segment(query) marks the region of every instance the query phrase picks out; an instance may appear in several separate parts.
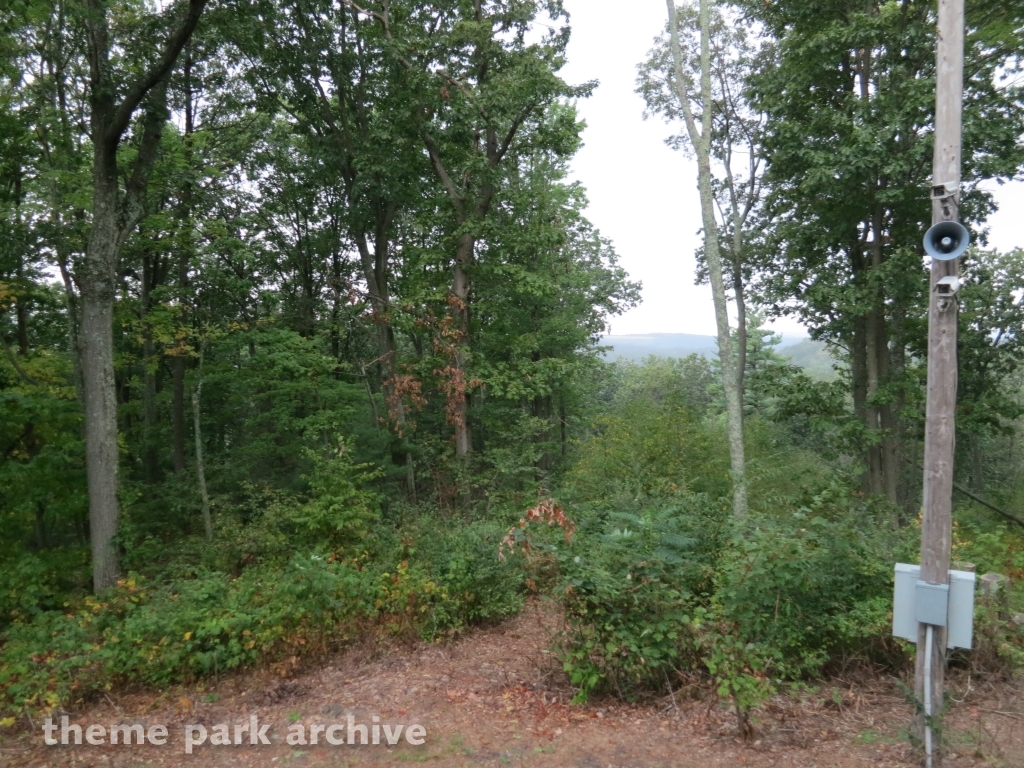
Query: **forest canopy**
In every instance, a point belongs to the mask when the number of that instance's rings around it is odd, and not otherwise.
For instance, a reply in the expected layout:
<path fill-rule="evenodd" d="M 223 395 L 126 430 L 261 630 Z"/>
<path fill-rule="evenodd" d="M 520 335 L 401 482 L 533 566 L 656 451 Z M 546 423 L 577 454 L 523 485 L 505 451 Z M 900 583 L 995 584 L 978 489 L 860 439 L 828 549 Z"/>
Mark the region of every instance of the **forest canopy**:
<path fill-rule="evenodd" d="M 928 284 L 921 243 L 928 222 L 935 83 L 934 3 L 788 1 L 713 4 L 713 99 L 679 101 L 699 76 L 697 9 L 678 7 L 679 68 L 668 29 L 651 29 L 652 51 L 637 67 L 637 89 L 673 147 L 689 152 L 686 121 L 705 124 L 721 253 L 699 249 L 697 280 L 714 280 L 717 263 L 737 323 L 721 356 L 606 363 L 599 345 L 611 318 L 638 304 L 642 294 L 587 211 L 586 190 L 568 174 L 585 129 L 576 108 L 599 84 L 564 79 L 570 20 L 561 0 L 176 0 L 10 0 L 0 12 L 0 601 L 0 724 L 65 705 L 119 680 L 159 686 L 345 644 L 368 622 L 433 641 L 515 613 L 528 593 L 553 595 L 567 617 L 558 652 L 580 700 L 597 693 L 636 698 L 685 669 L 704 669 L 744 714 L 783 681 L 812 679 L 843 654 L 900 667 L 909 651 L 888 636 L 893 562 L 915 561 L 921 497 Z M 996 252 L 984 239 L 992 186 L 1024 175 L 1023 9 L 994 0 L 969 4 L 961 218 L 979 237 L 961 264 L 956 480 L 956 557 L 1024 578 L 1024 484 L 1020 438 L 1024 410 L 1024 251 Z M 815 378 L 780 356 L 766 320 L 794 316 L 836 359 L 835 376 Z M 1024 636 L 1012 627 L 991 640 L 992 654 L 1011 667 L 1024 661 Z"/>

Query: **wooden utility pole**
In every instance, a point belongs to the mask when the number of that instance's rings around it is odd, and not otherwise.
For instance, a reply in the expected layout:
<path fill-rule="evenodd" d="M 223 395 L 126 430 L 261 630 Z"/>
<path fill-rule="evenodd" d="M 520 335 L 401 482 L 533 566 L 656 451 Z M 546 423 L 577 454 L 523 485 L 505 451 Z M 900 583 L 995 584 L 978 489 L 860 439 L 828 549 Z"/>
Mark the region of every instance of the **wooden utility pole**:
<path fill-rule="evenodd" d="M 925 432 L 921 580 L 933 584 L 945 584 L 949 581 L 957 376 L 957 329 L 958 305 L 955 297 L 941 298 L 935 286 L 942 277 L 958 275 L 958 260 L 933 260 L 931 264 L 927 369 L 927 398 Z M 961 172 L 961 132 L 964 40 L 964 0 L 938 0 L 937 78 L 935 132 L 932 185 L 932 224 L 958 220 L 959 188 Z M 918 718 L 918 733 L 925 741 L 929 765 L 941 762 L 941 752 L 931 723 L 941 714 L 943 703 L 946 639 L 946 629 L 919 624 L 915 688 L 918 700 L 931 715 Z M 925 680 L 929 671 L 931 689 L 926 691 Z"/>

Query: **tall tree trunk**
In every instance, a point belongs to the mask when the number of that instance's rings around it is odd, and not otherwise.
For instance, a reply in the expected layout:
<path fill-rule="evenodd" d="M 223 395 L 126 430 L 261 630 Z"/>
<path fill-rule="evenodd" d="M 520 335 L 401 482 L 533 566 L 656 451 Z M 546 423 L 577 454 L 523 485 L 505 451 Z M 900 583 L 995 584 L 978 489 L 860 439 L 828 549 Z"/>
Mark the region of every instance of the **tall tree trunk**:
<path fill-rule="evenodd" d="M 867 364 L 866 323 L 863 315 L 858 315 L 853 317 L 852 330 L 848 338 L 851 375 L 851 384 L 854 412 L 861 424 L 867 427 Z M 863 456 L 865 463 L 865 469 L 860 478 L 861 492 L 870 493 L 871 479 L 869 451 L 865 449 Z"/>
<path fill-rule="evenodd" d="M 172 368 L 172 427 L 173 461 L 175 473 L 181 473 L 186 469 L 185 447 L 185 428 L 184 401 L 186 362 L 184 355 L 178 355 L 173 358 Z"/>
<path fill-rule="evenodd" d="M 902 415 L 906 404 L 906 390 L 904 384 L 906 373 L 905 310 L 897 304 L 892 311 L 892 333 L 893 339 L 890 351 L 890 378 L 896 388 L 896 399 L 891 405 L 891 428 L 894 444 L 894 457 L 896 476 L 896 502 L 903 512 L 897 523 L 902 526 L 913 513 L 913 503 L 911 489 L 912 476 L 907 468 L 917 465 L 907 460 L 907 452 L 906 431 Z"/>
<path fill-rule="evenodd" d="M 386 401 L 389 407 L 389 413 L 395 424 L 398 440 L 408 442 L 410 435 L 402 394 L 397 385 L 398 368 L 397 363 L 397 346 L 390 320 L 386 316 L 380 320 L 377 330 L 378 344 L 385 374 L 382 384 Z M 415 464 L 411 451 L 407 447 L 399 453 L 406 469 L 406 490 L 414 500 L 416 495 Z"/>
<path fill-rule="evenodd" d="M 865 319 L 865 330 L 866 394 L 865 417 L 866 425 L 873 441 L 879 439 L 881 426 L 879 408 L 875 401 L 879 387 L 878 354 L 877 346 L 880 335 L 878 327 L 880 321 L 877 308 L 873 308 L 867 312 Z M 882 450 L 879 442 L 872 442 L 868 448 L 869 484 L 869 493 L 873 495 L 883 494 Z"/>
<path fill-rule="evenodd" d="M 372 320 L 376 328 L 377 353 L 384 373 L 382 384 L 386 403 L 396 429 L 398 440 L 409 440 L 405 408 L 401 393 L 396 386 L 398 373 L 397 345 L 393 329 L 391 317 L 389 269 L 390 247 L 389 231 L 397 206 L 391 202 L 377 205 L 378 214 L 372 254 L 366 234 L 360 230 L 356 233 L 356 241 L 370 298 Z M 416 499 L 415 463 L 411 452 L 407 448 L 402 452 L 406 473 L 406 488 L 411 498 Z"/>
<path fill-rule="evenodd" d="M 81 358 L 80 333 L 80 297 L 76 291 L 76 287 L 69 266 L 69 257 L 63 242 L 59 240 L 56 249 L 57 260 L 65 291 L 66 324 L 67 326 L 69 351 L 72 359 L 74 380 L 78 402 L 84 406 L 85 399 Z M 58 215 L 57 220 L 59 226 L 60 220 Z"/>
<path fill-rule="evenodd" d="M 28 350 L 27 316 L 28 300 L 23 294 L 24 270 L 24 252 L 19 244 L 18 251 L 16 273 L 17 280 L 19 284 L 19 290 L 15 300 L 16 328 L 16 336 L 19 352 L 22 356 L 27 356 Z M 15 222 L 17 226 L 19 239 L 22 222 L 21 208 L 22 202 L 22 170 L 19 164 L 15 174 L 14 192 L 15 200 Z"/>
<path fill-rule="evenodd" d="M 708 0 L 699 0 L 699 19 L 701 32 L 700 87 L 702 127 L 698 130 L 689 102 L 679 39 L 675 0 L 667 0 L 674 73 L 674 84 L 698 161 L 698 187 L 700 193 L 706 257 L 714 302 L 723 388 L 726 402 L 731 472 L 733 483 L 733 511 L 736 518 L 745 518 L 748 508 L 743 432 L 743 412 L 729 323 L 726 293 L 719 244 L 710 159 L 712 110 L 710 51 L 710 18 Z"/>
<path fill-rule="evenodd" d="M 879 430 L 879 416 L 873 400 L 878 388 L 878 318 L 872 306 L 853 317 L 850 339 L 850 355 L 853 401 L 855 414 L 863 426 L 866 438 L 862 456 L 866 467 L 860 479 L 862 492 L 870 496 L 883 494 L 881 448 L 875 441 Z M 866 238 L 855 236 L 852 241 L 849 254 L 854 284 L 871 296 L 871 259 L 865 257 Z"/>
<path fill-rule="evenodd" d="M 460 237 L 453 269 L 451 310 L 457 335 L 454 341 L 454 365 L 457 379 L 454 389 L 452 408 L 455 432 L 456 454 L 460 459 L 466 457 L 472 450 L 465 376 L 469 347 L 469 310 L 470 280 L 466 269 L 471 265 L 475 246 L 475 237 L 467 233 Z"/>
<path fill-rule="evenodd" d="M 737 315 L 737 354 L 736 379 L 740 402 L 741 413 L 744 413 L 745 376 L 748 349 L 747 326 L 747 317 L 743 271 L 744 230 L 746 219 L 753 206 L 755 197 L 754 166 L 754 146 L 751 146 L 751 163 L 749 196 L 745 206 L 741 207 L 735 188 L 735 181 L 732 170 L 732 148 L 729 144 L 724 162 L 726 174 L 726 182 L 732 214 L 732 241 L 729 247 L 729 258 Z"/>
<path fill-rule="evenodd" d="M 877 205 L 873 215 L 872 270 L 876 272 L 876 289 L 873 293 L 876 337 L 874 347 L 876 358 L 876 368 L 879 386 L 891 385 L 891 360 L 888 324 L 886 320 L 885 287 L 877 275 L 881 271 L 883 262 L 884 212 L 882 205 Z M 882 434 L 880 446 L 881 476 L 882 492 L 895 507 L 898 503 L 898 481 L 902 470 L 896 438 L 896 415 L 892 403 L 888 402 L 877 403 L 878 421 Z M 878 186 L 884 189 L 884 183 Z"/>
<path fill-rule="evenodd" d="M 158 423 L 158 417 L 156 400 L 157 396 L 157 375 L 153 367 L 156 362 L 155 346 L 151 339 L 146 339 L 143 346 L 143 357 L 144 375 L 143 390 L 145 447 L 144 448 L 144 471 L 148 485 L 158 483 L 159 461 L 156 442 Z"/>
<path fill-rule="evenodd" d="M 744 407 L 745 375 L 748 349 L 747 326 L 747 318 L 744 286 L 739 253 L 741 245 L 739 235 L 734 235 L 733 286 L 737 311 L 737 344 L 736 385 L 740 402 L 740 409 L 742 414 Z"/>
<path fill-rule="evenodd" d="M 882 494 L 884 489 L 881 445 L 879 441 L 881 425 L 879 407 L 876 401 L 878 393 L 880 377 L 879 370 L 879 342 L 883 339 L 881 309 L 879 305 L 879 287 L 875 284 L 877 271 L 880 265 L 880 233 L 875 226 L 875 218 L 866 223 L 866 227 L 874 236 L 869 245 L 870 257 L 870 266 L 866 273 L 869 307 L 865 315 L 865 354 L 867 387 L 865 412 L 866 424 L 872 438 L 872 442 L 868 449 L 869 455 L 869 493 L 876 495 Z M 863 74 L 864 56 L 859 55 L 862 65 L 862 91 L 867 92 L 867 81 Z M 867 99 L 866 92 L 861 97 Z"/>
<path fill-rule="evenodd" d="M 880 315 L 880 288 L 876 283 L 877 271 L 881 258 L 881 233 L 879 225 L 880 209 L 876 206 L 871 218 L 864 222 L 865 229 L 863 243 L 869 253 L 866 265 L 858 252 L 857 258 L 862 264 L 861 276 L 866 285 L 868 309 L 864 313 L 864 355 L 866 388 L 863 415 L 864 421 L 870 440 L 866 449 L 867 469 L 866 491 L 871 495 L 881 495 L 884 490 L 882 448 L 880 441 L 881 417 L 876 399 L 879 386 L 879 354 L 878 345 L 882 336 L 880 325 L 885 321 Z M 870 50 L 861 47 L 855 51 L 853 77 L 858 82 L 860 99 L 866 106 L 871 99 L 871 86 L 872 59 Z"/>
<path fill-rule="evenodd" d="M 118 572 L 118 558 L 113 542 L 117 527 L 118 509 L 117 499 L 118 473 L 116 396 L 114 375 L 113 310 L 117 256 L 122 240 L 133 230 L 141 215 L 149 173 L 155 160 L 166 115 L 166 82 L 180 52 L 194 30 L 207 0 L 189 0 L 186 16 L 168 38 L 153 68 L 124 84 L 124 100 L 116 102 L 118 76 L 111 71 L 110 52 L 114 44 L 110 37 L 107 4 L 101 0 L 86 0 L 85 37 L 88 46 L 90 131 L 93 147 L 93 176 L 92 221 L 86 252 L 79 271 L 82 311 L 80 334 L 86 429 L 86 453 L 94 591 L 99 592 L 115 584 Z M 124 206 L 119 203 L 117 148 L 137 109 L 152 92 L 154 98 L 148 109 L 138 156 L 126 187 Z"/>
<path fill-rule="evenodd" d="M 192 254 L 193 214 L 193 186 L 191 175 L 194 169 L 194 135 L 195 129 L 194 96 L 192 80 L 193 62 L 190 43 L 185 47 L 182 71 L 182 80 L 184 91 L 184 123 L 183 150 L 186 172 L 186 178 L 182 190 L 179 247 L 177 269 L 177 292 L 180 305 L 185 307 L 189 283 L 189 268 Z M 173 466 L 176 474 L 182 473 L 186 469 L 185 386 L 187 359 L 184 354 L 176 354 L 172 360 L 172 396 L 171 409 Z M 188 323 L 188 318 L 185 314 L 181 319 L 181 323 Z"/>
<path fill-rule="evenodd" d="M 534 395 L 532 409 L 534 417 L 542 421 L 545 424 L 537 436 L 537 443 L 544 446 L 541 454 L 535 466 L 543 476 L 553 468 L 553 462 L 549 447 L 551 435 L 552 399 L 551 394 L 541 395 Z M 533 353 L 533 362 L 539 362 L 541 358 L 539 351 Z"/>
<path fill-rule="evenodd" d="M 205 537 L 207 541 L 212 541 L 212 526 L 209 497 L 206 483 L 201 424 L 200 407 L 202 383 L 202 366 L 203 352 L 201 351 L 197 376 L 198 380 L 191 397 L 194 425 L 195 446 L 197 479 L 201 495 L 202 509 Z"/>
<path fill-rule="evenodd" d="M 90 517 L 90 533 L 94 591 L 99 592 L 113 585 L 118 577 L 118 557 L 113 542 L 117 527 L 118 511 L 117 493 L 118 483 L 117 410 L 114 371 L 113 318 L 118 231 L 118 184 L 115 157 L 116 148 L 100 142 L 94 148 L 92 223 L 86 254 L 79 268 L 82 313 L 80 334 L 85 414 L 86 460 Z"/>
<path fill-rule="evenodd" d="M 902 471 L 897 422 L 898 416 L 894 402 L 887 402 L 879 404 L 879 419 L 882 432 L 881 452 L 882 466 L 883 490 L 886 497 L 895 507 L 899 505 L 899 481 Z M 891 355 L 886 324 L 881 323 L 879 339 L 876 343 L 876 351 L 879 356 L 879 371 L 881 381 L 888 386 L 892 385 Z M 880 314 L 885 310 L 879 309 Z"/>
<path fill-rule="evenodd" d="M 872 494 L 884 495 L 895 505 L 898 501 L 898 480 L 901 470 L 895 438 L 895 416 L 891 403 L 880 401 L 880 388 L 890 382 L 891 372 L 889 342 L 885 312 L 884 288 L 879 277 L 882 266 L 883 210 L 879 204 L 875 209 L 868 225 L 873 236 L 870 245 L 869 299 L 870 305 L 866 319 L 867 406 L 866 411 L 868 428 L 877 435 L 877 443 L 871 447 L 869 465 L 871 473 L 869 487 Z"/>
<path fill-rule="evenodd" d="M 155 347 L 150 330 L 147 328 L 144 333 L 142 364 L 143 370 L 144 441 L 143 461 L 146 483 L 151 484 L 157 483 L 158 465 L 158 458 L 156 442 L 157 418 L 156 390 L 157 386 L 155 364 Z M 156 281 L 154 264 L 148 256 L 144 256 L 142 282 L 141 308 L 144 323 L 151 310 L 151 290 Z"/>

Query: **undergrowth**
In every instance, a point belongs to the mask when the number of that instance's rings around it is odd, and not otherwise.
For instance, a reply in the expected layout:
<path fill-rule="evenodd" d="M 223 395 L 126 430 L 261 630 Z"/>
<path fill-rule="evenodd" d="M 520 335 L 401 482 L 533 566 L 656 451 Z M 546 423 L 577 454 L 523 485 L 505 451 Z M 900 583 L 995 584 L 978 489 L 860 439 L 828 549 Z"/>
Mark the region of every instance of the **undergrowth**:
<path fill-rule="evenodd" d="M 60 553 L 24 553 L 0 578 L 0 723 L 10 725 L 23 715 L 35 717 L 131 682 L 161 688 L 256 665 L 298 665 L 303 658 L 323 654 L 367 633 L 434 640 L 455 635 L 471 625 L 500 619 L 518 611 L 525 592 L 520 564 L 499 561 L 494 550 L 504 528 L 494 522 L 464 520 L 458 525 L 444 525 L 428 513 L 395 525 L 380 518 L 378 498 L 365 488 L 369 469 L 350 464 L 342 451 L 329 459 L 317 459 L 308 498 L 265 494 L 245 524 L 228 514 L 219 515 L 213 543 L 190 537 L 170 547 L 150 535 L 133 542 L 130 516 L 122 530 L 127 562 L 135 568 L 111 590 L 97 597 L 67 587 L 50 561 Z M 64 564 L 78 555 L 63 553 Z"/>

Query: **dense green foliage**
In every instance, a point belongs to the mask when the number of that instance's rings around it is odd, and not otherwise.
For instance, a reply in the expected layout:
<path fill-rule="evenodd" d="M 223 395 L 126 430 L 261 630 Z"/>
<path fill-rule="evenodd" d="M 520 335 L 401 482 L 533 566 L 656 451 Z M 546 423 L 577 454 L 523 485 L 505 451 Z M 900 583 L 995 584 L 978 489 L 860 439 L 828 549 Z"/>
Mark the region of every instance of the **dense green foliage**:
<path fill-rule="evenodd" d="M 566 482 L 565 495 L 578 512 L 579 531 L 570 547 L 557 547 L 563 583 L 558 587 L 567 610 L 566 667 L 583 694 L 611 686 L 622 695 L 679 684 L 681 675 L 709 675 L 720 682 L 721 693 L 748 707 L 780 681 L 812 678 L 837 653 L 875 654 L 884 649 L 891 562 L 896 559 L 896 547 L 908 539 L 864 523 L 877 520 L 883 509 L 855 497 L 821 458 L 802 449 L 792 434 L 754 415 L 747 420 L 752 486 L 752 518 L 736 528 L 723 501 L 728 489 L 724 427 L 714 409 L 703 413 L 692 403 L 660 397 L 660 391 L 637 395 L 599 421 L 606 429 L 589 440 Z M 646 368 L 629 371 L 635 387 L 662 366 L 652 359 Z M 627 471 L 616 472 L 609 459 L 633 461 Z M 634 429 L 643 442 L 627 440 Z M 649 475 L 660 482 L 642 482 Z"/>
<path fill-rule="evenodd" d="M 747 440 L 753 476 L 750 519 L 737 526 L 728 507 L 727 454 L 719 405 L 708 404 L 705 391 L 692 401 L 683 394 L 705 363 L 696 357 L 674 362 L 652 358 L 643 366 L 621 365 L 610 382 L 609 395 L 559 494 L 574 535 L 514 529 L 525 567 L 544 579 L 565 610 L 566 628 L 558 650 L 581 701 L 594 693 L 630 698 L 709 684 L 736 711 L 745 730 L 749 711 L 768 695 L 789 685 L 802 686 L 847 663 L 870 662 L 897 671 L 905 668 L 913 647 L 891 637 L 892 563 L 916 561 L 919 526 L 893 527 L 893 507 L 884 499 L 858 493 L 855 475 L 827 456 L 807 450 L 805 422 L 788 418 L 777 399 L 747 398 L 765 409 L 748 418 Z M 1020 574 L 1024 538 L 980 508 L 960 507 L 953 552 L 956 559 L 975 563 L 980 571 Z M 1024 604 L 1024 591 L 1017 586 L 1000 610 L 979 602 L 975 665 L 1003 671 L 1021 667 L 1024 633 L 1005 619 Z M 761 352 L 790 382 L 783 393 L 808 384 L 803 374 L 788 368 L 769 347 Z"/>
<path fill-rule="evenodd" d="M 689 686 L 715 692 L 745 714 L 780 685 L 805 684 L 851 658 L 902 666 L 908 648 L 888 637 L 892 562 L 916 559 L 923 390 L 925 281 L 920 251 L 933 90 L 933 14 L 928 3 L 741 3 L 716 18 L 717 31 L 735 22 L 764 33 L 727 37 L 743 49 L 728 68 L 744 92 L 741 114 L 766 165 L 751 169 L 750 241 L 728 245 L 736 295 L 747 290 L 741 358 L 750 518 L 735 522 L 720 369 L 701 357 L 607 365 L 596 346 L 610 318 L 640 300 L 609 242 L 586 217 L 586 191 L 567 177 L 583 131 L 574 103 L 595 87 L 562 79 L 570 27 L 560 0 L 329 2 L 325 0 L 211 0 L 171 71 L 139 102 L 116 149 L 118 211 L 110 392 L 117 420 L 114 558 L 122 576 L 112 588 L 93 590 L 90 521 L 82 331 L 96 193 L 90 36 L 99 13 L 117 38 L 109 73 L 120 100 L 150 67 L 188 3 L 157 9 L 142 0 L 17 0 L 0 10 L 0 682 L 0 724 L 77 703 L 127 681 L 164 688 L 265 663 L 286 670 L 362 636 L 442 639 L 516 613 L 529 591 L 552 595 L 566 614 L 558 653 L 580 698 L 606 694 L 632 698 Z M 975 250 L 964 261 L 956 480 L 1010 510 L 1023 508 L 1022 254 Z M 981 182 L 1021 175 L 1022 94 L 1012 75 L 1022 49 L 1017 9 L 983 2 L 970 18 L 964 219 L 979 226 L 993 207 Z M 1004 671 L 1024 662 L 1024 636 L 1007 617 L 1024 609 L 1024 536 L 989 509 L 958 504 L 954 557 L 1015 578 L 1005 604 L 979 612 L 979 657 Z M 812 378 L 780 356 L 760 317 L 794 313 L 836 353 L 836 376 Z M 654 113 L 679 117 L 663 81 L 664 47 L 641 70 Z"/>
<path fill-rule="evenodd" d="M 178 558 L 174 574 L 156 574 L 152 580 L 133 573 L 104 597 L 73 597 L 58 605 L 45 605 L 55 593 L 36 581 L 48 571 L 36 557 L 27 554 L 4 579 L 5 608 L 23 618 L 8 626 L 0 660 L 4 709 L 15 713 L 45 711 L 130 680 L 156 686 L 218 675 L 259 662 L 295 666 L 300 655 L 324 653 L 369 630 L 434 639 L 454 633 L 473 623 L 499 619 L 517 611 L 522 599 L 522 574 L 496 560 L 493 546 L 501 531 L 494 525 L 474 525 L 455 533 L 439 531 L 430 523 L 406 528 L 402 540 L 383 541 L 345 560 L 322 554 L 285 554 L 251 562 L 237 574 L 215 567 L 223 563 L 223 553 L 198 544 L 202 561 L 192 564 Z M 262 529 L 261 540 L 273 533 Z"/>

